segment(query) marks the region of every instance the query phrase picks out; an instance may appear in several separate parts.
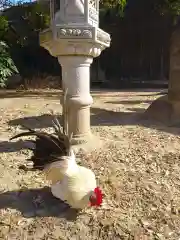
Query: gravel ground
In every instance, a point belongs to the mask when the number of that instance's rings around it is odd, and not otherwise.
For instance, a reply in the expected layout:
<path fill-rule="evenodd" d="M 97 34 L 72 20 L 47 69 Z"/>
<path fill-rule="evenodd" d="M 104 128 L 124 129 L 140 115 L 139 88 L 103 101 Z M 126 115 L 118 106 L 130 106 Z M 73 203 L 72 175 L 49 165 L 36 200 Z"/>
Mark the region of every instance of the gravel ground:
<path fill-rule="evenodd" d="M 104 147 L 89 153 L 81 153 L 82 163 L 94 170 L 105 195 L 104 205 L 97 209 L 87 209 L 77 216 L 75 212 L 66 208 L 64 204 L 53 198 L 49 191 L 48 184 L 40 172 L 25 172 L 17 167 L 31 154 L 25 148 L 26 141 L 8 142 L 8 138 L 16 133 L 22 131 L 21 124 L 25 124 L 37 129 L 51 131 L 51 117 L 47 114 L 52 108 L 57 114 L 62 112 L 59 103 L 59 91 L 43 91 L 36 94 L 10 91 L 0 91 L 0 128 L 1 132 L 0 143 L 0 239 L 16 239 L 23 240 L 27 239 L 46 240 L 56 239 L 73 240 L 98 239 L 102 240 L 131 239 L 139 240 L 162 239 L 171 239 L 176 240 L 180 239 L 180 174 L 180 158 L 179 149 L 180 139 L 179 135 L 180 129 L 165 126 L 147 121 L 142 120 L 143 113 L 150 103 L 162 94 L 151 90 L 137 91 L 105 92 L 93 91 L 94 102 L 92 109 L 92 131 L 104 139 Z"/>

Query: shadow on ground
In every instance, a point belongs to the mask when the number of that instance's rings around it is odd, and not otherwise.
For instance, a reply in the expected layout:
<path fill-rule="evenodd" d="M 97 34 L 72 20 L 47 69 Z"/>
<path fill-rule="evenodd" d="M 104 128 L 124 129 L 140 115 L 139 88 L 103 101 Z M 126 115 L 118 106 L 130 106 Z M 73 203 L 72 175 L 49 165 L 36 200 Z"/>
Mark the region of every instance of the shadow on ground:
<path fill-rule="evenodd" d="M 161 90 L 161 91 L 157 93 L 158 92 L 151 94 L 150 94 L 136 95 L 141 97 L 148 96 L 157 96 L 164 95 L 168 94 L 168 90 Z"/>
<path fill-rule="evenodd" d="M 56 90 L 0 90 L 0 99 L 11 98 L 21 98 L 25 97 L 34 98 L 44 98 L 59 99 L 60 95 L 62 94 L 62 90 L 58 90 L 54 89 Z M 150 96 L 161 95 L 166 93 L 168 92 L 163 90 L 165 89 L 114 89 L 116 90 L 108 89 L 93 89 L 92 88 L 91 93 L 93 97 L 110 96 L 114 96 L 114 93 L 118 93 L 115 95 L 121 95 L 124 93 L 126 96 L 129 92 L 134 93 L 144 93 L 146 94 L 138 95 L 135 96 Z"/>
<path fill-rule="evenodd" d="M 45 97 L 43 98 L 59 98 L 59 97 L 61 93 L 61 91 L 56 91 L 58 90 L 52 91 L 47 91 L 43 90 L 39 91 L 34 90 L 32 91 L 24 91 L 8 90 L 0 90 L 0 99 L 11 98 L 21 98 L 25 97 L 34 98 L 40 97 L 39 98 Z"/>
<path fill-rule="evenodd" d="M 56 117 L 57 117 L 61 125 L 62 123 L 62 117 L 56 115 L 56 116 L 49 114 L 42 114 L 44 115 L 28 117 L 20 118 L 12 120 L 11 120 L 7 123 L 12 126 L 16 126 L 20 125 L 24 131 L 25 130 L 27 129 L 25 127 L 34 129 L 35 128 L 39 129 L 41 128 L 45 128 L 52 127 L 52 122 L 55 116 Z"/>
<path fill-rule="evenodd" d="M 58 199 L 54 198 L 52 194 L 49 187 L 43 187 L 45 188 L 33 189 L 26 189 L 15 191 L 11 191 L 5 192 L 0 194 L 0 209 L 5 209 L 9 208 L 19 210 L 25 218 L 40 217 L 57 217 L 64 218 L 71 221 L 76 220 L 78 213 L 77 211 L 72 209 L 67 205 Z"/>
<path fill-rule="evenodd" d="M 133 104 L 135 105 L 137 104 L 148 103 L 148 104 L 152 103 L 153 100 L 140 100 L 142 101 L 138 100 L 132 100 L 124 101 L 126 100 L 122 100 L 118 101 L 108 101 L 104 103 L 117 104 L 123 104 L 121 105 L 126 104 L 134 105 Z"/>
<path fill-rule="evenodd" d="M 145 110 L 142 106 L 142 108 L 131 107 L 133 108 L 125 108 L 129 111 L 134 112 L 138 114 L 139 113 L 144 113 L 145 111 Z"/>
<path fill-rule="evenodd" d="M 146 128 L 158 130 L 158 131 L 170 133 L 176 135 L 180 135 L 180 125 L 175 127 L 169 126 L 166 125 L 159 122 L 146 119 L 144 113 L 147 110 L 143 108 L 131 108 L 127 109 L 131 112 L 115 112 L 111 110 L 102 109 L 98 108 L 92 108 L 91 123 L 94 126 L 116 126 L 120 125 L 123 126 L 130 125 L 134 125 L 141 126 Z"/>
<path fill-rule="evenodd" d="M 31 147 L 31 145 L 29 141 L 25 140 L 26 141 L 20 140 L 19 140 L 15 142 L 6 140 L 7 141 L 0 141 L 0 153 L 7 152 L 15 152 L 25 149 L 29 149 L 27 148 Z"/>
<path fill-rule="evenodd" d="M 144 119 L 144 114 L 143 114 L 145 110 L 144 108 L 129 108 L 130 112 L 115 112 L 115 111 L 92 107 L 91 110 L 91 126 L 115 126 L 122 125 L 120 126 L 133 125 L 142 126 L 148 128 L 156 129 L 157 130 L 179 135 L 180 133 L 180 128 L 176 127 L 176 128 L 164 125 L 160 123 L 155 121 L 151 121 Z M 25 125 L 32 128 L 45 128 L 52 127 L 52 122 L 53 116 L 51 115 L 45 114 L 47 115 L 36 116 L 21 118 L 9 121 L 9 125 L 14 125 L 12 126 L 21 125 Z M 61 116 L 60 118 L 59 117 L 61 123 Z"/>

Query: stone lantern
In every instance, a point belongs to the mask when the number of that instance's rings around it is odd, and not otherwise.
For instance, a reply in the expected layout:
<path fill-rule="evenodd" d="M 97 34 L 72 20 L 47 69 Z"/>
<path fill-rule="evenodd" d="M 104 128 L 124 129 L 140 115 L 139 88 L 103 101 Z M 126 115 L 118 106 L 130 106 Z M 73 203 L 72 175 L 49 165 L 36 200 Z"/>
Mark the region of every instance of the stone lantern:
<path fill-rule="evenodd" d="M 99 0 L 51 0 L 50 4 L 51 14 L 51 21 L 50 28 L 40 33 L 40 44 L 50 52 L 53 56 L 57 57 L 62 68 L 62 78 L 63 90 L 67 89 L 67 98 L 66 109 L 68 109 L 67 113 L 68 129 L 69 133 L 73 133 L 74 139 L 75 141 L 80 142 L 88 141 L 91 137 L 90 124 L 90 107 L 93 102 L 93 100 L 90 94 L 90 66 L 94 57 L 98 57 L 105 48 L 110 46 L 110 35 L 99 28 Z"/>

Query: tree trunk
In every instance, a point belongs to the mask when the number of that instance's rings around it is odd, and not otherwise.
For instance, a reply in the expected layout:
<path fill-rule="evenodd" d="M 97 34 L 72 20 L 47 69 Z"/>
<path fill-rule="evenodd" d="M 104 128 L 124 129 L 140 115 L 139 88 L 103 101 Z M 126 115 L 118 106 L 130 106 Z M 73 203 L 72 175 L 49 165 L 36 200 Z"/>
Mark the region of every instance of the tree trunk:
<path fill-rule="evenodd" d="M 171 125 L 175 125 L 180 123 L 180 30 L 178 27 L 175 32 L 172 35 L 171 41 L 170 60 L 170 68 L 169 83 L 168 92 L 167 96 L 162 96 L 153 102 L 150 106 L 146 111 L 145 113 L 145 117 L 160 121 Z"/>

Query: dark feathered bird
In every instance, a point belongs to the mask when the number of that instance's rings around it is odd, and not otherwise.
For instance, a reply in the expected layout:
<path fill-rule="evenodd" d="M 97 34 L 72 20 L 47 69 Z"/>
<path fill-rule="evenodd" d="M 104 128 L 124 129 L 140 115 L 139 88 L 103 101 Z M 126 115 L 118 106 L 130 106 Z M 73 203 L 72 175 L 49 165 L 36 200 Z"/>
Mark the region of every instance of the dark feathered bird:
<path fill-rule="evenodd" d="M 11 140 L 22 137 L 27 136 L 34 136 L 37 138 L 36 139 L 29 142 L 32 142 L 34 146 L 33 148 L 29 148 L 32 152 L 33 153 L 31 158 L 26 160 L 32 161 L 33 163 L 33 169 L 42 169 L 42 170 L 49 164 L 57 161 L 62 159 L 60 158 L 63 156 L 69 156 L 70 152 L 71 142 L 72 135 L 68 136 L 67 115 L 66 103 L 67 93 L 67 89 L 66 89 L 63 95 L 63 126 L 62 128 L 57 118 L 55 116 L 52 122 L 54 130 L 54 134 L 49 134 L 45 132 L 32 130 L 32 129 L 25 126 L 24 127 L 30 131 L 22 133 L 16 135 L 9 139 Z M 53 111 L 51 111 L 52 117 L 53 115 Z"/>
<path fill-rule="evenodd" d="M 33 168 L 36 169 L 44 169 L 45 166 L 50 163 L 54 162 L 58 160 L 63 156 L 68 156 L 69 154 L 71 143 L 70 145 L 71 137 L 68 137 L 64 130 L 65 129 L 62 129 L 59 122 L 57 118 L 55 118 L 53 122 L 53 127 L 55 131 L 55 134 L 51 134 L 41 131 L 36 131 L 29 128 L 25 126 L 24 127 L 29 130 L 28 132 L 24 132 L 16 135 L 9 139 L 11 140 L 22 137 L 31 136 L 35 136 L 36 138 L 35 140 L 29 141 L 34 144 L 34 148 L 29 148 L 33 153 L 31 158 L 27 160 L 29 160 L 33 162 Z"/>

